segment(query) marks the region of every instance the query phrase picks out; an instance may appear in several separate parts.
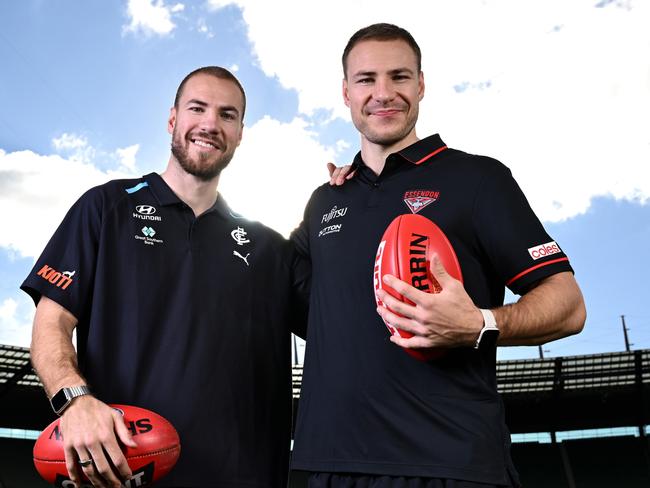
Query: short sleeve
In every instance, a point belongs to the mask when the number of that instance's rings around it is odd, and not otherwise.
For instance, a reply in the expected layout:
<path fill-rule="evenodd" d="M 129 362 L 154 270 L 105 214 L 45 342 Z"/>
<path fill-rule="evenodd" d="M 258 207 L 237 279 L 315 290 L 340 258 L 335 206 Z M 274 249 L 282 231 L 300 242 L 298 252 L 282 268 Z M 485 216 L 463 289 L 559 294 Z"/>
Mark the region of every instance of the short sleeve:
<path fill-rule="evenodd" d="M 565 271 L 572 271 L 568 258 L 557 243 L 548 234 L 530 206 L 525 196 L 508 168 L 496 161 L 487 159 L 490 163 L 481 182 L 472 214 L 479 241 L 497 274 L 514 294 L 522 294 L 538 281 L 553 274 Z"/>
<path fill-rule="evenodd" d="M 95 188 L 85 193 L 70 209 L 38 259 L 36 264 L 23 283 L 20 288 L 30 295 L 37 305 L 42 296 L 46 296 L 59 304 L 73 314 L 78 320 L 88 313 L 94 280 L 102 220 L 102 197 L 99 189 Z"/>

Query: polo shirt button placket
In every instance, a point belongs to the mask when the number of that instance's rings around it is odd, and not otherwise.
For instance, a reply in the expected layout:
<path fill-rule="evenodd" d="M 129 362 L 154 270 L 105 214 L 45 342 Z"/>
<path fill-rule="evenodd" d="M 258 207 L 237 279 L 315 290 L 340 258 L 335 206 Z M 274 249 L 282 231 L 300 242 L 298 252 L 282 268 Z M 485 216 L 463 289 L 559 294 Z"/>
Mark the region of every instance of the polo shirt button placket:
<path fill-rule="evenodd" d="M 371 190 L 370 195 L 368 201 L 368 207 L 376 207 L 379 205 L 380 197 L 380 191 L 379 191 L 381 184 L 379 181 L 376 181 L 371 184 Z"/>

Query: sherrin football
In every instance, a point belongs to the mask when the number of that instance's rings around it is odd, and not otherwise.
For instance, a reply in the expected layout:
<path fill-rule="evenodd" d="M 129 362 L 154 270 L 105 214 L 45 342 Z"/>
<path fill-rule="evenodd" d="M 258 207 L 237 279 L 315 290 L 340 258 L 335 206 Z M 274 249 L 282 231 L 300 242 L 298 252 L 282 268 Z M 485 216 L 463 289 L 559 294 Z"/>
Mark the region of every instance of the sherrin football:
<path fill-rule="evenodd" d="M 139 407 L 123 405 L 109 405 L 123 414 L 125 423 L 137 444 L 136 448 L 121 446 L 133 474 L 131 479 L 123 484 L 124 488 L 133 488 L 147 485 L 162 478 L 173 468 L 180 454 L 180 442 L 178 434 L 169 421 L 152 411 Z M 65 462 L 62 433 L 61 433 L 58 419 L 53 422 L 41 433 L 36 442 L 33 451 L 34 464 L 40 475 L 49 483 L 61 488 L 66 488 L 74 486 L 69 477 Z"/>
<path fill-rule="evenodd" d="M 386 229 L 378 247 L 373 275 L 375 298 L 378 306 L 385 306 L 376 294 L 380 288 L 399 300 L 414 305 L 411 301 L 401 295 L 383 282 L 384 275 L 390 274 L 420 290 L 429 293 L 438 293 L 443 289 L 430 273 L 430 264 L 433 254 L 437 254 L 447 273 L 462 283 L 462 274 L 458 260 L 451 244 L 441 229 L 426 217 L 415 214 L 405 214 L 395 218 Z M 419 360 L 426 361 L 444 356 L 445 350 L 440 348 L 420 349 L 412 349 L 404 348 L 406 352 Z M 391 334 L 409 339 L 413 335 L 384 321 Z"/>

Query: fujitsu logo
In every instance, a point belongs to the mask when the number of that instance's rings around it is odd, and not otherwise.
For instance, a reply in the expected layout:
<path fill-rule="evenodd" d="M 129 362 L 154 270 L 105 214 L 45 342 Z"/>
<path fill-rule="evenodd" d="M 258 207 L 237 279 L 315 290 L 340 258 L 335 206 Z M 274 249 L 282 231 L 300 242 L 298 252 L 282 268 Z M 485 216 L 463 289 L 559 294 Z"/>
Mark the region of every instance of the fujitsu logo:
<path fill-rule="evenodd" d="M 528 251 L 533 260 L 537 260 L 553 254 L 560 253 L 562 252 L 558 245 L 557 245 L 555 241 L 552 241 L 547 243 L 532 247 L 528 249 Z"/>
<path fill-rule="evenodd" d="M 329 213 L 323 214 L 322 218 L 321 223 L 325 223 L 330 221 L 330 220 L 345 216 L 345 215 L 347 211 L 347 207 L 340 209 L 338 209 L 336 205 L 328 212 Z"/>
<path fill-rule="evenodd" d="M 45 265 L 37 272 L 37 276 L 39 276 L 46 280 L 50 283 L 64 290 L 73 282 L 73 277 L 76 271 L 68 271 L 60 272 L 51 267 L 47 265 Z"/>

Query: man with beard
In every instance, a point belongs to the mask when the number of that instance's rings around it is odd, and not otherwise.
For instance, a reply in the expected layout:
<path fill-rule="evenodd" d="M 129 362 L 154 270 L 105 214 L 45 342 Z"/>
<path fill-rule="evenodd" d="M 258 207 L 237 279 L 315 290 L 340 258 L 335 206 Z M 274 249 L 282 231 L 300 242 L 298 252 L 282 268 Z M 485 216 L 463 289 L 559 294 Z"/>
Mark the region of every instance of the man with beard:
<path fill-rule="evenodd" d="M 179 86 L 168 123 L 173 145 L 166 171 L 130 180 L 115 180 L 87 191 L 72 207 L 22 286 L 37 304 L 32 341 L 32 361 L 61 420 L 67 467 L 71 478 L 79 487 L 82 471 L 96 487 L 117 486 L 132 475 L 119 445 L 135 446 L 138 442 L 137 429 L 128 430 L 119 414 L 108 403 L 130 404 L 148 408 L 167 418 L 179 432 L 182 449 L 176 468 L 156 487 L 280 487 L 287 482 L 291 413 L 290 329 L 304 335 L 308 269 L 280 234 L 232 213 L 217 190 L 220 172 L 228 165 L 242 137 L 245 95 L 239 81 L 223 67 L 204 67 L 189 74 Z M 77 353 L 72 344 L 72 333 L 77 330 Z"/>
<path fill-rule="evenodd" d="M 292 456 L 292 468 L 311 472 L 309 488 L 482 488 L 519 485 L 512 463 L 502 401 L 497 393 L 495 368 L 497 335 L 500 345 L 536 345 L 581 331 L 585 320 L 584 303 L 567 258 L 540 224 L 508 169 L 496 160 L 448 148 L 438 134 L 419 140 L 414 129 L 425 88 L 418 45 L 407 31 L 391 24 L 375 24 L 354 33 L 343 52 L 343 95 L 361 139 L 361 149 L 353 163 L 354 176 L 341 187 L 325 185 L 316 190 L 306 208 L 304 220 L 292 237 L 301 252 L 310 256 L 313 273 L 305 367 Z M 386 306 L 376 307 L 372 282 L 377 247 L 386 227 L 397 216 L 411 211 L 432 220 L 445 232 L 456 252 L 464 279 L 464 285 L 450 276 L 435 257 L 429 267 L 442 292 L 432 295 L 387 275 L 384 283 L 406 299 L 401 302 L 380 289 L 379 297 Z M 418 361 L 401 348 L 440 348 L 444 356 L 430 361 Z M 389 336 L 381 319 L 414 335 L 409 338 Z M 503 306 L 505 285 L 522 297 L 517 303 Z"/>

